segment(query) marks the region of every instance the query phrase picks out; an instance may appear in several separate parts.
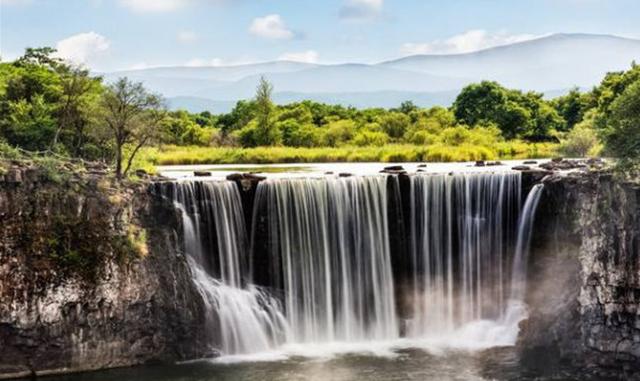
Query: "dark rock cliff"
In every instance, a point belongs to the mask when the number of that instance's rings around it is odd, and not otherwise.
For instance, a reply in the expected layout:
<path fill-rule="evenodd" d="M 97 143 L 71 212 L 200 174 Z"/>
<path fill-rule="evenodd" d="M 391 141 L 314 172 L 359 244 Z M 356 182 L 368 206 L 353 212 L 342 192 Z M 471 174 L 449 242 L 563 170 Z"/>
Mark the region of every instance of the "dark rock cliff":
<path fill-rule="evenodd" d="M 640 258 L 639 253 L 640 221 L 639 186 L 614 179 L 610 173 L 591 174 L 555 175 L 545 179 L 545 191 L 539 207 L 531 251 L 531 262 L 528 290 L 528 303 L 530 307 L 530 318 L 523 323 L 518 345 L 525 363 L 548 365 L 554 361 L 582 367 L 588 372 L 604 376 L 624 374 L 624 377 L 640 377 Z"/>
<path fill-rule="evenodd" d="M 188 268 L 182 255 L 178 236 L 180 221 L 171 203 L 149 194 L 144 184 L 115 187 L 101 174 L 71 175 L 60 183 L 47 178 L 39 169 L 28 167 L 13 167 L 0 180 L 0 378 L 125 366 L 156 361 L 170 361 L 200 357 L 205 346 L 202 341 L 203 307 L 191 281 Z"/>

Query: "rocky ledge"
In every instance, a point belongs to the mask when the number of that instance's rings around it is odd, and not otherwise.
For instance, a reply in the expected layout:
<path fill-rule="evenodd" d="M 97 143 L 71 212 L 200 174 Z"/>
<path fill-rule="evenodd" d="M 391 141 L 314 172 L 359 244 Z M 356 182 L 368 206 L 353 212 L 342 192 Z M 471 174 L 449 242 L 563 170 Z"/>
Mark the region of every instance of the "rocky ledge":
<path fill-rule="evenodd" d="M 146 183 L 118 185 L 109 179 L 103 168 L 90 167 L 77 172 L 50 173 L 37 166 L 13 163 L 0 178 L 0 378 L 21 377 L 134 365 L 156 361 L 171 361 L 200 357 L 205 346 L 202 340 L 203 308 L 191 281 L 178 238 L 180 222 L 171 203 L 148 194 Z"/>
<path fill-rule="evenodd" d="M 523 323 L 518 345 L 525 363 L 537 364 L 564 363 L 580 367 L 588 374 L 634 380 L 640 380 L 640 188 L 638 184 L 623 181 L 606 172 L 555 174 L 544 179 L 545 190 L 539 207 L 532 245 L 530 275 L 528 289 L 529 319 Z"/>

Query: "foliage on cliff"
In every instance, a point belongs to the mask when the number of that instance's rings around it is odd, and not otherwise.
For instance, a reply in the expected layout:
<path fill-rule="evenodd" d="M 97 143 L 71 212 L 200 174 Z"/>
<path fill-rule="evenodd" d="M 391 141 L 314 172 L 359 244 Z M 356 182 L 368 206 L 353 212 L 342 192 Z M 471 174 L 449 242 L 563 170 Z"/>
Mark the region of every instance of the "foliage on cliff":
<path fill-rule="evenodd" d="M 134 216 L 133 210 L 136 206 L 134 195 L 137 185 L 132 183 L 120 183 L 106 173 L 106 168 L 96 164 L 85 165 L 51 157 L 34 158 L 16 152 L 12 162 L 4 162 L 4 173 L 0 173 L 0 215 L 4 218 L 0 231 L 0 255 L 28 255 L 32 263 L 43 277 L 75 277 L 89 282 L 100 275 L 107 263 L 115 263 L 123 266 L 146 254 L 146 233 Z"/>

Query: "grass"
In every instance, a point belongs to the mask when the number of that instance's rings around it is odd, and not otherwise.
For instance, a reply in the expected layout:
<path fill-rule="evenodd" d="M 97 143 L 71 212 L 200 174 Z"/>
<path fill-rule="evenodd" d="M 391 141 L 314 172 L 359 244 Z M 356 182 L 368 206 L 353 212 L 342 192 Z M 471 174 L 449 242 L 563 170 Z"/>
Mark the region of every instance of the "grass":
<path fill-rule="evenodd" d="M 229 147 L 165 146 L 161 148 L 153 147 L 147 148 L 140 153 L 138 160 L 140 167 L 148 168 L 158 165 L 234 164 L 316 163 L 321 162 L 446 162 L 488 160 L 538 158 L 556 156 L 558 145 L 550 143 L 528 143 L 516 141 L 498 143 L 490 147 L 469 145 L 452 146 L 436 145 L 411 145 L 401 144 L 378 147 L 358 147 L 354 146 L 309 148 L 275 147 L 239 148 Z"/>

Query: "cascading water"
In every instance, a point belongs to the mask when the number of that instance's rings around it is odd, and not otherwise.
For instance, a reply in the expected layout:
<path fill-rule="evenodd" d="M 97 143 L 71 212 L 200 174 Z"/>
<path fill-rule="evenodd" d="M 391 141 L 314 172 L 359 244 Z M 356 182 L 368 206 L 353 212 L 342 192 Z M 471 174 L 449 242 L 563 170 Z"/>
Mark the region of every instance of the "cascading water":
<path fill-rule="evenodd" d="M 212 331 L 220 336 L 217 341 L 223 354 L 236 354 L 262 352 L 272 349 L 286 337 L 287 326 L 279 302 L 264 291 L 250 284 L 243 284 L 246 253 L 246 236 L 242 205 L 236 184 L 232 182 L 194 181 L 183 181 L 167 184 L 163 190 L 165 196 L 172 198 L 182 214 L 185 248 L 195 285 L 202 296 L 208 311 L 207 317 Z"/>
<path fill-rule="evenodd" d="M 413 318 L 409 321 L 408 336 L 423 337 L 436 334 L 444 334 L 472 321 L 501 318 L 507 305 L 510 255 L 514 246 L 516 227 L 520 204 L 521 177 L 519 173 L 504 172 L 495 174 L 475 173 L 448 175 L 423 175 L 411 177 L 411 253 L 414 273 L 413 286 Z"/>
<path fill-rule="evenodd" d="M 514 259 L 511 287 L 511 292 L 510 299 L 517 301 L 521 301 L 524 299 L 526 290 L 526 281 L 528 258 L 532 232 L 535 220 L 535 213 L 544 188 L 544 184 L 535 184 L 531 190 L 525 202 L 518 226 L 518 236 Z"/>
<path fill-rule="evenodd" d="M 409 239 L 410 289 L 395 288 L 399 280 L 393 277 L 392 258 L 407 254 L 391 251 L 389 207 L 402 207 L 399 181 L 390 184 L 388 175 L 318 179 L 273 179 L 260 182 L 254 198 L 252 248 L 247 252 L 244 214 L 238 187 L 234 182 L 186 181 L 164 184 L 163 194 L 174 201 L 183 216 L 184 238 L 194 282 L 207 307 L 213 341 L 224 354 L 244 354 L 270 351 L 288 344 L 388 341 L 400 338 L 400 332 L 411 338 L 470 337 L 466 342 L 479 342 L 477 331 L 490 343 L 513 344 L 517 335 L 519 321 L 527 315 L 523 303 L 528 251 L 536 208 L 542 192 L 542 185 L 533 186 L 521 211 L 521 176 L 518 172 L 417 175 L 409 178 L 409 230 L 395 239 Z M 395 299 L 399 289 L 404 300 L 410 293 L 412 312 L 402 327 Z M 270 288 L 256 287 L 252 280 L 258 278 Z M 262 255 L 261 263 L 253 263 Z"/>
<path fill-rule="evenodd" d="M 386 340 L 398 337 L 389 242 L 387 207 L 387 178 L 383 176 L 345 178 L 266 180 L 258 186 L 256 205 L 267 206 L 267 210 L 272 263 L 280 263 L 287 321 L 291 329 L 288 341 L 297 343 L 343 341 Z"/>

